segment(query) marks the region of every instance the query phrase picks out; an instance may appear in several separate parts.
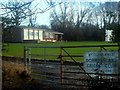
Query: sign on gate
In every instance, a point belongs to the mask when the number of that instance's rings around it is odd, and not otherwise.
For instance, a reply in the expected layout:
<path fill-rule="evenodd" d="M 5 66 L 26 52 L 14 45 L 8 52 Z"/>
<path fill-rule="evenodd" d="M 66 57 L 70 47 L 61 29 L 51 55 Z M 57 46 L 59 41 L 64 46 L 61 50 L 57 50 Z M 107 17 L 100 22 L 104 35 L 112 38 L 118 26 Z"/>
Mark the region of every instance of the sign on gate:
<path fill-rule="evenodd" d="M 84 58 L 84 68 L 87 73 L 92 73 L 107 74 L 118 74 L 119 59 L 118 58 L 118 52 L 112 51 L 101 51 L 99 52 L 89 52 L 85 53 Z"/>

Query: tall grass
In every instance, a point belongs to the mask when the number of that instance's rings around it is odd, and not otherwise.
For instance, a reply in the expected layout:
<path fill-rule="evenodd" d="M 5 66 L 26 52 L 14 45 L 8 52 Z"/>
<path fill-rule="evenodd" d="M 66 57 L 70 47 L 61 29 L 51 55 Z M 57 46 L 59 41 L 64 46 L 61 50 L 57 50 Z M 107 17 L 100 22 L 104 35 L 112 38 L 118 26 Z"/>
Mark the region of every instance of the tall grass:
<path fill-rule="evenodd" d="M 24 65 L 23 64 L 19 64 L 15 62 L 11 62 L 3 61 L 2 68 L 3 74 L 2 72 L 3 90 L 5 89 L 3 88 L 18 88 L 22 87 L 31 81 L 31 77 L 30 76 L 27 72 L 27 71 L 24 70 Z"/>

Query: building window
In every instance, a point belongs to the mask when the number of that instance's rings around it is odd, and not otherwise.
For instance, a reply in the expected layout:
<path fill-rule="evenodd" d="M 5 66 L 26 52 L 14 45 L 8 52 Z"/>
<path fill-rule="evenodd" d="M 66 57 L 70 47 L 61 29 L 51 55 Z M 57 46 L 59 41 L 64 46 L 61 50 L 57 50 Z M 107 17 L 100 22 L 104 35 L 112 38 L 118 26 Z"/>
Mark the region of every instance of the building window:
<path fill-rule="evenodd" d="M 24 35 L 27 35 L 28 37 L 28 31 L 24 31 Z"/>
<path fill-rule="evenodd" d="M 35 32 L 35 35 L 38 36 L 39 32 Z"/>
<path fill-rule="evenodd" d="M 29 34 L 33 36 L 35 34 L 33 32 L 29 32 L 31 33 Z"/>
<path fill-rule="evenodd" d="M 53 38 L 53 33 L 50 33 L 50 38 Z"/>
<path fill-rule="evenodd" d="M 45 35 L 46 38 L 49 38 L 49 33 L 46 32 Z"/>

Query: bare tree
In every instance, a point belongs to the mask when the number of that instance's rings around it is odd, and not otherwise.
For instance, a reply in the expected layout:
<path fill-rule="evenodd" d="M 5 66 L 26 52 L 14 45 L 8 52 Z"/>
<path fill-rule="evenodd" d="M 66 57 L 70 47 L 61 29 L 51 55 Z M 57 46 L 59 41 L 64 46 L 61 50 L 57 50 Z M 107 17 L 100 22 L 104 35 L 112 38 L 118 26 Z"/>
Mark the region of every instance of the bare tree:
<path fill-rule="evenodd" d="M 17 0 L 19 1 L 10 1 L 2 3 L 0 3 L 1 7 L 1 8 L 3 11 L 4 12 L 0 14 L 1 15 L 4 17 L 10 18 L 11 20 L 11 24 L 14 25 L 19 25 L 24 21 L 27 19 L 29 20 L 29 26 L 34 26 L 35 23 L 37 18 L 36 16 L 37 14 L 41 14 L 49 10 L 59 4 L 59 3 L 49 2 L 52 0 L 42 0 L 37 3 L 36 2 L 34 6 L 33 3 L 35 0 L 28 1 L 28 2 L 21 1 Z M 44 1 L 44 3 L 47 2 L 47 4 L 45 8 L 43 9 L 42 10 L 40 6 L 42 1 Z"/>
<path fill-rule="evenodd" d="M 28 17 L 29 21 L 28 26 L 34 27 L 36 24 L 36 18 L 37 20 L 36 14 L 31 14 L 33 13 L 31 7 L 32 6 L 28 6 L 28 10 L 29 16 Z"/>
<path fill-rule="evenodd" d="M 75 5 L 77 5 L 72 3 L 73 4 L 72 6 L 71 5 L 70 7 L 71 3 L 66 3 L 67 2 L 63 3 L 60 6 L 59 4 L 59 9 L 57 6 L 57 9 L 54 9 L 51 15 L 51 25 L 52 29 L 63 32 L 64 33 L 64 37 L 63 37 L 66 41 L 66 39 L 69 40 L 85 40 L 86 38 L 84 34 L 89 31 L 90 33 L 88 34 L 91 34 L 87 36 L 91 38 L 88 39 L 92 38 L 90 39 L 93 40 L 93 33 L 94 32 L 99 29 L 100 28 L 98 28 L 94 25 L 93 14 L 92 10 L 94 6 L 89 5 L 89 7 L 81 8 L 80 9 L 80 4 L 77 8 L 76 10 L 76 6 L 75 7 L 73 5 Z M 95 37 L 99 38 L 97 36 L 97 33 L 96 36 L 94 36 Z M 95 30 L 91 30 L 93 29 L 93 26 Z M 79 6 L 79 10 L 78 8 Z M 98 24 L 98 21 L 97 22 Z"/>
<path fill-rule="evenodd" d="M 108 28 L 110 24 L 115 23 L 117 20 L 117 2 L 107 2 L 103 4 L 100 3 L 100 7 L 99 5 L 100 9 L 99 8 L 100 12 L 99 12 L 101 16 L 100 17 L 102 20 L 101 24 L 102 22 L 103 25 L 101 26 L 105 26 L 102 28 L 107 29 Z"/>
<path fill-rule="evenodd" d="M 2 2 L 0 4 L 1 8 L 0 6 L 1 11 L 0 14 L 2 16 L 2 20 L 3 36 L 4 38 L 8 36 L 9 32 L 6 30 L 4 29 L 8 26 L 18 25 L 16 26 L 18 26 L 25 21 L 27 21 L 28 25 L 33 27 L 34 25 L 35 27 L 37 16 L 37 14 L 41 14 L 45 12 L 46 12 L 54 7 L 60 3 L 58 3 L 56 4 L 51 2 L 51 4 L 50 2 L 49 4 L 50 0 L 44 0 L 44 2 L 47 2 L 47 4 L 45 8 L 43 9 L 41 9 L 40 4 L 41 6 L 41 1 L 37 3 L 33 3 L 35 4 L 32 3 L 36 0 L 32 0 L 27 2 L 16 0 L 18 1 L 14 1 Z"/>
<path fill-rule="evenodd" d="M 23 20 L 27 18 L 28 15 L 29 17 L 28 12 L 28 6 L 30 6 L 32 2 L 33 1 L 28 2 L 27 3 L 25 2 L 10 2 L 3 4 L 5 3 L 1 3 L 2 8 L 5 12 L 1 14 L 4 16 L 10 17 L 9 18 L 13 21 L 11 23 L 14 25 L 20 25 Z"/>
<path fill-rule="evenodd" d="M 61 24 L 63 28 L 67 26 L 67 22 L 70 21 L 72 22 L 73 19 L 73 15 L 69 13 L 72 13 L 73 10 L 71 10 L 71 11 L 68 8 L 69 3 L 68 2 L 64 2 L 65 3 L 59 4 L 59 12 L 57 12 L 56 8 L 53 9 L 53 13 L 51 13 L 51 24 L 55 24 L 58 23 L 58 24 Z M 57 8 L 58 9 L 58 8 Z M 69 11 L 70 11 L 70 12 Z"/>
<path fill-rule="evenodd" d="M 82 23 L 91 23 L 92 21 L 92 10 L 94 6 L 93 7 L 92 3 L 87 2 L 89 3 L 86 2 L 86 4 L 90 5 L 83 8 L 81 8 L 82 2 L 81 4 L 79 0 L 78 8 L 77 6 L 78 9 L 76 13 L 77 13 L 76 16 L 77 16 L 76 21 L 75 23 L 77 27 L 80 27 Z"/>
<path fill-rule="evenodd" d="M 81 9 L 80 11 L 78 11 L 78 15 L 77 16 L 76 26 L 78 26 L 79 27 L 83 21 L 84 22 L 85 17 L 85 19 L 87 14 L 88 14 L 88 12 L 91 10 L 88 8 L 87 9 L 84 9 L 85 10 Z M 80 13 L 79 12 L 80 12 Z"/>

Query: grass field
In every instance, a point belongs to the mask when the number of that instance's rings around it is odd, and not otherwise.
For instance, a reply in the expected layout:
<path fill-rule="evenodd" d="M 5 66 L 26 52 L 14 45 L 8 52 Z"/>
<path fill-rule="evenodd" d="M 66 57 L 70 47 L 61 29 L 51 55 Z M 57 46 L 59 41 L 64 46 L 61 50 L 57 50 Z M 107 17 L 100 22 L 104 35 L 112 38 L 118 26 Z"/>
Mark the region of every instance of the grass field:
<path fill-rule="evenodd" d="M 24 46 L 78 46 L 93 45 L 114 45 L 114 43 L 102 42 L 96 42 L 92 41 L 94 42 L 54 42 L 56 43 L 49 42 L 33 43 L 10 43 L 9 42 L 8 47 L 5 47 L 9 50 L 7 51 L 3 51 L 3 56 L 12 56 L 19 57 L 23 57 L 24 53 L 23 54 L 24 50 Z M 43 48 L 39 49 L 40 48 L 34 48 L 36 49 L 31 49 L 31 53 L 34 54 L 42 54 L 43 56 L 42 57 L 49 59 L 53 58 L 55 59 L 57 58 L 57 54 L 58 56 L 60 53 L 60 49 L 58 48 L 46 48 L 45 53 Z M 89 47 L 91 48 L 70 48 L 64 49 L 70 54 L 76 54 L 78 55 L 86 53 L 84 52 L 94 51 L 98 51 L 101 49 L 99 48 L 93 48 Z M 51 56 L 44 57 L 44 53 L 49 54 L 56 54 L 56 56 Z M 106 48 L 112 50 L 118 49 L 116 48 L 110 47 L 112 48 Z M 64 54 L 66 55 L 65 52 Z"/>

